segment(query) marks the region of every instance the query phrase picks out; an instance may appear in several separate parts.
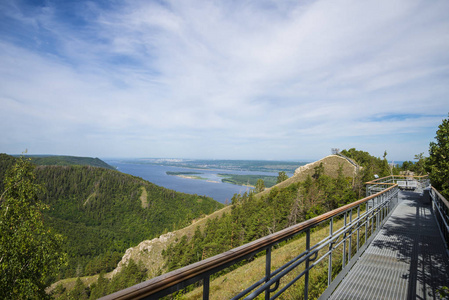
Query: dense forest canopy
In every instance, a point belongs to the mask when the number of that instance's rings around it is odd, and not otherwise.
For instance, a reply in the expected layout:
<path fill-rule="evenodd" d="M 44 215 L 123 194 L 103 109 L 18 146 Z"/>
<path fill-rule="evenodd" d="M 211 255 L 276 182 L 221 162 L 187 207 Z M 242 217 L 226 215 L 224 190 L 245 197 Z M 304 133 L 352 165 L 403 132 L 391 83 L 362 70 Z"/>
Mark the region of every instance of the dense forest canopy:
<path fill-rule="evenodd" d="M 110 271 L 114 268 L 127 248 L 137 244 L 142 240 L 154 238 L 165 232 L 180 228 L 190 224 L 192 220 L 224 206 L 209 197 L 180 193 L 157 186 L 140 178 L 107 169 L 89 166 L 37 166 L 34 171 L 37 183 L 44 187 L 44 192 L 37 194 L 38 199 L 51 207 L 44 214 L 45 222 L 66 238 L 64 248 L 69 256 L 69 264 L 60 270 L 59 278 L 96 274 L 102 271 Z M 13 157 L 0 153 L 0 179 L 3 179 L 7 169 L 14 165 L 15 161 Z M 0 180 L 0 187 L 3 187 L 3 180 Z"/>
<path fill-rule="evenodd" d="M 85 157 L 69 156 L 42 155 L 26 155 L 27 158 L 30 158 L 33 163 L 37 165 L 51 165 L 66 166 L 79 165 L 99 167 L 113 170 L 116 169 L 98 158 Z"/>

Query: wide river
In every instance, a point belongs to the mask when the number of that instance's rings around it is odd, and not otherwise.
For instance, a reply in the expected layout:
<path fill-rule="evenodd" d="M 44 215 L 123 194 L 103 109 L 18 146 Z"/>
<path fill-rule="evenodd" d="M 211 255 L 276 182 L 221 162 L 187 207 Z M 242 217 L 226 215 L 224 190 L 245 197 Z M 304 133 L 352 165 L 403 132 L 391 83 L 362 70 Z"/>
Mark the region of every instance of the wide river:
<path fill-rule="evenodd" d="M 127 162 L 119 160 L 104 159 L 105 162 L 115 167 L 121 172 L 140 177 L 148 181 L 160 186 L 177 191 L 191 194 L 204 195 L 208 196 L 224 204 L 227 199 L 230 203 L 233 195 L 237 193 L 243 194 L 252 188 L 221 182 L 222 177 L 216 175 L 220 173 L 246 175 L 260 175 L 277 176 L 278 173 L 265 172 L 243 171 L 216 169 L 196 169 L 157 165 Z M 194 175 L 208 179 L 206 180 L 184 178 L 166 174 L 167 171 L 176 172 L 195 172 L 202 173 Z"/>

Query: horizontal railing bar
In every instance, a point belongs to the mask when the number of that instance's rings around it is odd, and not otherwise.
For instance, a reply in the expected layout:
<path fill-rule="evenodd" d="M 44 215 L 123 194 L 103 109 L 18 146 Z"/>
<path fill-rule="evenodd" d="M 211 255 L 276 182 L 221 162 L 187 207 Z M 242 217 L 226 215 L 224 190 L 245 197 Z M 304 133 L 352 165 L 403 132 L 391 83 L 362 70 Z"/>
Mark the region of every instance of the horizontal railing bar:
<path fill-rule="evenodd" d="M 442 202 L 442 204 L 443 202 L 448 209 L 449 209 L 449 204 L 448 200 L 446 200 L 444 196 L 442 196 L 433 186 L 431 187 L 434 192 L 435 192 Z"/>
<path fill-rule="evenodd" d="M 390 184 L 392 183 L 379 182 L 379 181 L 391 178 L 394 180 L 396 177 L 401 178 L 408 178 L 421 179 L 425 177 L 428 177 L 428 175 L 417 176 L 407 175 L 389 175 L 384 177 L 376 179 L 375 179 L 371 181 L 364 183 L 367 184 Z"/>
<path fill-rule="evenodd" d="M 445 213 L 441 211 L 440 207 L 437 205 L 434 206 L 436 207 L 441 218 L 441 220 L 444 224 L 444 226 L 447 232 L 449 233 L 449 225 L 446 221 L 446 220 L 448 217 Z M 446 200 L 443 198 L 439 198 L 439 200 Z M 441 194 L 440 196 L 442 197 Z M 438 195 L 437 196 L 438 198 Z"/>
<path fill-rule="evenodd" d="M 286 268 L 280 273 L 278 275 L 274 276 L 260 288 L 251 294 L 246 298 L 244 299 L 252 299 L 267 289 L 263 286 L 270 286 L 275 283 L 287 274 L 293 270 L 299 265 L 303 262 L 305 261 L 311 256 L 315 255 L 316 251 L 313 252 L 310 252 L 304 257 L 297 261 L 293 264 Z M 304 270 L 300 275 L 299 277 L 305 274 L 306 270 Z"/>
<path fill-rule="evenodd" d="M 278 291 L 275 295 L 270 298 L 270 300 L 273 299 L 277 298 L 280 295 L 292 285 L 303 276 L 305 275 L 306 271 L 303 271 L 290 282 L 285 286 Z"/>
<path fill-rule="evenodd" d="M 270 278 L 271 278 L 301 258 L 308 253 L 311 253 L 307 256 L 311 256 L 318 252 L 326 246 L 332 243 L 336 243 L 336 242 L 340 237 L 344 238 L 341 241 L 332 247 L 332 251 L 327 252 L 318 260 L 320 261 L 324 258 L 331 252 L 338 247 L 349 238 L 352 234 L 345 238 L 343 236 L 343 234 L 359 229 L 373 217 L 370 217 L 378 212 L 381 208 L 386 206 L 386 202 L 382 202 L 370 210 L 365 212 L 356 219 L 355 219 L 341 228 L 331 236 L 328 236 L 322 240 L 318 242 L 311 248 L 309 252 L 305 251 L 276 270 L 270 274 Z M 266 281 L 264 277 L 250 287 L 240 293 L 231 299 L 238 299 L 247 294 L 255 288 Z M 308 269 L 312 269 L 316 262 Z M 362 219 L 366 218 L 366 220 Z"/>
<path fill-rule="evenodd" d="M 258 286 L 264 283 L 265 282 L 265 278 L 262 278 L 257 282 L 253 284 L 253 285 L 241 292 L 237 295 L 230 299 L 233 300 L 240 299 L 242 297 L 247 294 Z"/>
<path fill-rule="evenodd" d="M 306 271 L 305 269 L 303 272 L 302 272 L 291 281 L 278 291 L 275 295 L 270 298 L 270 300 L 273 299 L 277 298 L 279 296 L 292 285 L 303 276 L 305 275 Z"/>
<path fill-rule="evenodd" d="M 198 276 L 198 280 L 202 279 L 203 274 L 210 271 L 232 262 L 237 261 L 243 257 L 263 251 L 268 247 L 274 244 L 279 243 L 323 222 L 331 218 L 339 215 L 353 208 L 392 190 L 398 184 L 395 184 L 382 191 L 313 218 L 284 229 L 272 234 L 225 252 L 187 266 L 162 275 L 101 298 L 105 300 L 110 299 L 140 299 L 151 295 Z"/>
<path fill-rule="evenodd" d="M 371 215 L 378 214 L 380 210 L 387 206 L 389 202 L 380 202 L 377 206 L 373 207 L 370 211 L 366 212 L 366 216 L 360 217 L 352 221 L 344 227 L 341 228 L 340 232 L 334 236 L 328 236 L 319 242 L 316 243 L 314 247 L 310 249 L 311 251 L 305 251 L 296 258 L 285 264 L 271 274 L 271 280 L 266 283 L 254 292 L 244 299 L 252 299 L 267 289 L 267 286 L 270 286 L 279 280 L 294 269 L 309 257 L 317 255 L 320 250 L 342 237 L 343 237 L 342 241 L 331 247 L 333 248 L 324 254 L 307 269 L 310 270 L 321 261 L 327 257 L 331 253 L 343 243 L 350 239 L 355 230 L 359 229 L 364 225 L 360 225 L 360 221 L 361 219 L 366 218 L 361 224 L 365 224 L 372 218 Z M 274 299 L 281 294 L 304 275 L 306 271 L 304 271 L 292 280 L 270 299 Z M 290 267 L 292 261 L 294 262 L 299 258 L 306 254 L 308 255 Z M 277 276 L 273 276 L 280 271 L 286 269 L 288 266 L 289 268 Z M 351 233 L 346 237 L 342 236 L 348 232 Z M 245 295 L 251 290 L 247 289 Z"/>

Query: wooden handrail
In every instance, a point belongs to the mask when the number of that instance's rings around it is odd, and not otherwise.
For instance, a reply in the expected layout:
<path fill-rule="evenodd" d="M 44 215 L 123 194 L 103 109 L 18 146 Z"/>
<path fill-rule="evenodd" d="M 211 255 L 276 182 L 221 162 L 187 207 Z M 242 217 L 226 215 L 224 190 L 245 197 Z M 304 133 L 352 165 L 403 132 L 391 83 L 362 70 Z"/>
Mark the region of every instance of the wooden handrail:
<path fill-rule="evenodd" d="M 398 184 L 395 184 L 390 187 L 382 191 L 336 209 L 274 233 L 228 251 L 162 275 L 125 289 L 106 296 L 100 299 L 107 300 L 114 299 L 118 300 L 133 299 L 140 299 L 154 294 L 158 292 L 169 288 L 175 285 L 203 274 L 237 260 L 248 255 L 262 251 L 271 246 L 308 229 L 318 224 L 341 214 L 346 211 L 351 209 L 395 188 Z"/>

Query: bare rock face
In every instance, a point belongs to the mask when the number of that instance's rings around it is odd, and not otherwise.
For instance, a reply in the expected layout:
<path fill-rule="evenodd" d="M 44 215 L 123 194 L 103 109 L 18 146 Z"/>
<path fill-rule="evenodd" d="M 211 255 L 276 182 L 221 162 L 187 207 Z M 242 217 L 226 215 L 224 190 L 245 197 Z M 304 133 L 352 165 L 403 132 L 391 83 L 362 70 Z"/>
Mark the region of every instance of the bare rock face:
<path fill-rule="evenodd" d="M 130 259 L 133 259 L 136 263 L 140 261 L 146 267 L 148 271 L 149 277 L 154 277 L 162 269 L 163 265 L 162 250 L 166 249 L 171 242 L 175 240 L 176 236 L 173 232 L 169 232 L 151 240 L 146 240 L 140 243 L 138 246 L 127 249 L 121 260 L 118 264 L 116 268 L 110 275 L 112 277 L 116 274 L 121 271 L 123 267 L 127 265 Z"/>
<path fill-rule="evenodd" d="M 121 260 L 113 271 L 106 276 L 111 278 L 116 274 L 121 271 L 123 267 L 127 265 L 132 258 L 137 263 L 141 262 L 148 271 L 148 278 L 152 278 L 164 273 L 164 264 L 165 262 L 162 256 L 162 251 L 166 249 L 171 244 L 184 235 L 189 237 L 193 236 L 196 228 L 198 227 L 202 228 L 206 223 L 208 219 L 218 217 L 230 210 L 231 206 L 227 206 L 213 213 L 212 214 L 196 220 L 192 220 L 192 224 L 184 228 L 171 232 L 169 232 L 151 240 L 147 240 L 143 241 L 134 247 L 127 249 Z"/>

